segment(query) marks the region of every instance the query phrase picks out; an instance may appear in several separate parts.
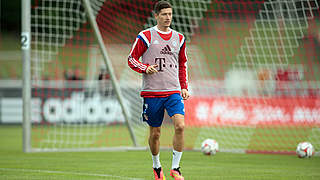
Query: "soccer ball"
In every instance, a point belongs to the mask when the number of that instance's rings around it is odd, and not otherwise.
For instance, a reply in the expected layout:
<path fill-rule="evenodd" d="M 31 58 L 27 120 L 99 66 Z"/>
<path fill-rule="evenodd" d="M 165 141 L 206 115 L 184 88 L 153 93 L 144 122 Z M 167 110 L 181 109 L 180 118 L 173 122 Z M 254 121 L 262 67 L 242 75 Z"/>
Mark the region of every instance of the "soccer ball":
<path fill-rule="evenodd" d="M 314 148 L 310 142 L 302 142 L 297 145 L 296 154 L 297 154 L 299 158 L 309 158 L 313 155 L 315 151 Z"/>
<path fill-rule="evenodd" d="M 201 145 L 201 152 L 206 155 L 215 155 L 217 151 L 218 152 L 219 151 L 219 147 L 218 142 L 213 139 L 207 139 L 203 141 Z"/>

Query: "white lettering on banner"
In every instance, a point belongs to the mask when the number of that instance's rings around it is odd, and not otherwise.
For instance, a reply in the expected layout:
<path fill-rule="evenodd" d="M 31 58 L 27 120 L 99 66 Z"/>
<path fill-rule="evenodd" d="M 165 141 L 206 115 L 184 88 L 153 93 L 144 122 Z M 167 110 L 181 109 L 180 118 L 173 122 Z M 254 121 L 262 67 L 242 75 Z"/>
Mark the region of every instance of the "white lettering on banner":
<path fill-rule="evenodd" d="M 68 123 L 73 123 L 79 121 L 80 121 L 81 116 L 83 113 L 82 109 L 83 103 L 81 102 L 77 103 L 76 100 L 72 99 L 65 99 L 62 104 L 62 119 L 63 119 Z"/>
<path fill-rule="evenodd" d="M 319 109 L 315 109 L 303 108 L 299 107 L 294 110 L 293 118 L 294 122 L 300 123 L 304 122 L 311 123 L 320 123 L 320 111 Z"/>
<path fill-rule="evenodd" d="M 102 114 L 102 109 L 99 107 L 101 106 L 98 100 L 94 99 L 89 101 L 88 102 L 88 99 L 84 105 L 84 110 L 85 116 L 84 116 L 87 120 L 89 122 L 94 123 L 99 121 L 100 117 Z"/>
<path fill-rule="evenodd" d="M 47 121 L 54 123 L 61 121 L 62 107 L 61 108 L 62 103 L 60 99 L 56 98 L 49 98 L 51 99 L 47 99 L 43 106 L 43 114 Z"/>
<path fill-rule="evenodd" d="M 317 106 L 313 106 L 312 102 L 309 107 L 301 107 L 296 105 L 292 105 L 295 107 L 285 105 L 281 106 L 281 104 L 273 106 L 269 105 L 257 104 L 254 106 L 245 106 L 244 104 L 231 102 L 221 101 L 210 101 L 205 100 L 197 102 L 194 109 L 195 117 L 199 122 L 204 123 L 206 122 L 211 123 L 219 123 L 223 124 L 234 123 L 243 123 L 247 124 L 254 125 L 261 123 L 279 123 L 283 124 L 294 123 L 315 123 L 320 124 L 320 108 Z"/>
<path fill-rule="evenodd" d="M 255 124 L 259 123 L 259 122 L 264 120 L 264 116 L 266 115 L 263 114 L 263 110 L 261 109 L 264 109 L 260 106 L 255 108 L 252 110 L 253 116 L 252 118 L 253 122 L 251 123 Z"/>
<path fill-rule="evenodd" d="M 117 100 L 113 99 L 101 98 L 98 96 L 85 99 L 81 94 L 83 93 L 74 93 L 70 98 L 62 100 L 55 98 L 50 98 L 45 101 L 43 108 L 43 113 L 44 117 L 47 121 L 52 123 L 61 122 L 72 123 L 81 122 L 85 121 L 90 123 L 103 122 L 109 123 L 114 122 L 124 122 L 124 118 L 122 114 L 120 105 Z M 129 107 L 129 103 L 125 102 L 125 106 Z M 129 119 L 131 116 L 129 112 Z"/>
<path fill-rule="evenodd" d="M 123 114 L 119 112 L 121 112 L 121 108 L 118 102 L 112 99 L 106 99 L 102 102 L 101 106 L 103 110 L 102 114 L 103 116 L 104 121 L 108 123 L 115 121 L 116 118 L 117 120 L 117 117 L 120 113 L 121 115 Z M 121 116 L 121 118 L 119 120 L 122 122 L 124 122 L 124 120 L 123 116 Z"/>
<path fill-rule="evenodd" d="M 257 124 L 260 122 L 268 122 L 275 121 L 286 122 L 290 121 L 290 115 L 285 113 L 280 107 L 263 106 L 259 106 L 255 108 L 252 111 L 253 116 L 252 117 L 252 122 L 253 124 Z"/>
<path fill-rule="evenodd" d="M 221 103 L 217 102 L 216 104 L 215 102 L 211 109 L 211 116 L 213 121 L 220 120 L 220 122 L 241 122 L 246 120 L 247 118 L 247 116 L 245 112 L 242 107 L 237 107 L 231 106 L 227 103 Z"/>
<path fill-rule="evenodd" d="M 214 103 L 211 109 L 211 116 L 213 120 L 215 120 L 219 119 L 219 117 L 223 114 L 227 112 L 227 107 L 226 103 L 222 103 L 216 102 L 218 103 Z"/>
<path fill-rule="evenodd" d="M 320 125 L 320 108 L 316 109 L 314 109 L 312 110 L 313 114 L 313 116 L 315 117 L 314 120 L 315 118 L 315 123 L 319 123 Z"/>
<path fill-rule="evenodd" d="M 240 107 L 238 108 L 228 108 L 226 112 L 223 114 L 221 114 L 221 119 L 219 120 L 223 121 L 236 122 L 241 122 L 246 120 L 246 116 L 242 108 Z"/>
<path fill-rule="evenodd" d="M 196 108 L 196 116 L 200 121 L 204 120 L 204 121 L 208 118 L 209 114 L 209 104 L 205 103 L 199 103 Z"/>

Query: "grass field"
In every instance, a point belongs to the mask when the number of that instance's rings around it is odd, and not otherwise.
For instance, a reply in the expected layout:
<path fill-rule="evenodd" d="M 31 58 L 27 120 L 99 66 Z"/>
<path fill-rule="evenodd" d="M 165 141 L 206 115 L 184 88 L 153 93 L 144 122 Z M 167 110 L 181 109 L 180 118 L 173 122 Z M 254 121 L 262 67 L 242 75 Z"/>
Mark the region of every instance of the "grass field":
<path fill-rule="evenodd" d="M 153 174 L 151 169 L 152 163 L 149 151 L 106 152 L 74 152 L 52 153 L 31 153 L 27 154 L 22 152 L 22 128 L 19 126 L 7 126 L 1 125 L 0 130 L 0 179 L 7 180 L 45 179 L 56 180 L 112 179 L 117 180 L 123 179 L 132 180 L 153 179 Z M 309 159 L 300 159 L 292 155 L 243 154 L 223 153 L 219 153 L 215 156 L 204 156 L 199 152 L 187 151 L 184 152 L 181 164 L 183 173 L 186 179 L 193 180 L 257 180 L 316 180 L 320 179 L 320 157 L 313 157 Z M 167 176 L 171 165 L 171 153 L 168 151 L 161 151 L 161 162 Z"/>
<path fill-rule="evenodd" d="M 229 126 L 201 127 L 196 127 L 188 124 L 185 128 L 185 149 L 200 149 L 202 141 L 209 137 L 217 140 L 221 151 L 226 152 L 278 152 L 282 154 L 293 154 L 298 143 L 304 141 L 308 141 L 312 143 L 315 149 L 319 152 L 320 146 L 320 129 L 316 126 L 263 126 L 259 127 Z M 78 125 L 72 124 L 62 124 L 53 125 L 33 125 L 31 136 L 32 147 L 36 149 L 42 148 L 48 149 L 82 148 L 122 147 L 129 147 L 133 146 L 128 128 L 123 124 L 82 124 Z M 161 146 L 165 148 L 171 147 L 172 143 L 172 138 L 174 133 L 173 126 L 168 118 L 162 126 Z M 138 145 L 145 148 L 148 143 L 148 129 L 141 125 L 133 128 Z M 19 133 L 19 129 L 15 129 L 16 133 Z M 187 118 L 185 122 L 190 122 Z"/>

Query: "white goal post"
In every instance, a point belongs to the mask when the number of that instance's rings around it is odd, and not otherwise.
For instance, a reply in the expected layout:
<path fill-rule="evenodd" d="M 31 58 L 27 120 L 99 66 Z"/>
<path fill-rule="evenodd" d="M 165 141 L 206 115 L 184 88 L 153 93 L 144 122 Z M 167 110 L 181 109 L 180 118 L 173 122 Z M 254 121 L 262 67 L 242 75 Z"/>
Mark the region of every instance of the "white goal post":
<path fill-rule="evenodd" d="M 23 148 L 24 152 L 41 151 L 78 151 L 82 149 L 67 148 L 60 150 L 56 148 L 50 149 L 38 149 L 32 148 L 31 141 L 31 135 L 32 131 L 31 126 L 31 95 L 32 88 L 30 55 L 31 39 L 31 0 L 22 0 L 22 34 L 21 39 L 23 54 L 23 78 L 23 132 Z M 110 76 L 111 83 L 121 108 L 124 120 L 130 134 L 131 139 L 134 147 L 138 147 L 137 141 L 134 133 L 131 126 L 129 117 L 129 113 L 126 106 L 121 93 L 120 88 L 113 69 L 112 63 L 109 59 L 107 51 L 100 32 L 95 19 L 95 13 L 92 9 L 92 5 L 89 0 L 82 0 L 83 5 L 89 21 L 94 31 L 94 34 L 98 43 L 98 46 L 100 50 L 107 70 Z M 108 150 L 108 148 L 103 147 L 101 148 L 84 148 L 81 150 L 87 151 Z M 129 147 L 124 148 L 110 148 L 110 150 L 132 149 Z"/>
<path fill-rule="evenodd" d="M 21 45 L 22 50 L 23 58 L 22 56 L 23 64 L 23 118 L 23 148 L 24 152 L 31 152 L 31 118 L 30 110 L 31 104 L 31 61 L 30 56 L 31 51 L 30 46 L 31 39 L 30 33 L 31 35 L 30 21 L 31 13 L 30 0 L 26 0 L 24 1 L 22 0 L 22 11 L 21 15 L 22 19 L 22 24 Z"/>
<path fill-rule="evenodd" d="M 188 76 L 191 98 L 185 102 L 185 150 L 200 150 L 201 142 L 208 138 L 215 139 L 219 144 L 220 150 L 224 152 L 249 153 L 269 153 L 294 154 L 296 146 L 300 141 L 310 141 L 318 153 L 320 148 L 320 68 L 318 59 L 320 46 L 320 13 L 318 0 L 284 0 L 280 1 L 266 0 L 247 0 L 239 1 L 221 0 L 217 1 L 205 0 L 167 0 L 173 5 L 173 15 L 172 28 L 184 34 L 186 39 L 188 62 Z M 63 151 L 98 151 L 140 149 L 146 149 L 148 142 L 148 125 L 141 121 L 142 99 L 139 94 L 142 82 L 141 74 L 135 72 L 127 66 L 127 57 L 133 43 L 139 32 L 156 24 L 152 11 L 155 0 L 45 0 L 38 1 L 22 0 L 22 33 L 23 69 L 23 110 L 24 152 Z M 173 127 L 170 118 L 165 114 L 161 138 L 161 148 L 167 149 L 172 146 Z"/>
<path fill-rule="evenodd" d="M 130 133 L 130 135 L 134 144 L 134 146 L 138 146 L 136 138 L 134 133 L 133 132 L 131 124 L 130 125 L 129 113 L 126 107 L 125 108 L 125 103 L 116 78 L 115 75 L 111 61 L 109 59 L 107 51 L 102 38 L 101 33 L 96 22 L 94 13 L 92 10 L 91 5 L 89 0 L 83 0 L 83 1 L 90 23 L 94 30 L 94 34 L 98 42 L 100 49 L 102 53 L 104 62 L 109 73 L 111 78 L 112 85 L 114 88 L 124 116 L 124 118 Z"/>

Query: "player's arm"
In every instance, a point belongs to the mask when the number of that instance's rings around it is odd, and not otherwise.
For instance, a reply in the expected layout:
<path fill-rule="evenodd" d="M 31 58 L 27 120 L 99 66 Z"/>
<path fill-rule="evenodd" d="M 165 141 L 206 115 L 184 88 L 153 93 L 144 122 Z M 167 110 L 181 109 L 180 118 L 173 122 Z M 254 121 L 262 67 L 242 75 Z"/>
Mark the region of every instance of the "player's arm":
<path fill-rule="evenodd" d="M 147 49 L 147 47 L 142 40 L 138 36 L 135 41 L 129 54 L 128 59 L 128 66 L 135 71 L 141 73 L 146 73 L 146 71 L 149 65 L 147 64 L 143 64 L 143 63 L 139 61 L 139 59 Z"/>
<path fill-rule="evenodd" d="M 141 32 L 140 32 L 137 37 L 130 52 L 128 59 L 128 64 L 130 68 L 137 72 L 141 73 L 152 74 L 158 72 L 158 70 L 156 68 L 159 66 L 155 64 L 156 65 L 143 64 L 143 63 L 139 61 L 139 59 L 144 53 L 148 48 L 150 45 L 151 38 L 151 34 L 150 30 L 146 30 Z"/>
<path fill-rule="evenodd" d="M 184 100 L 187 100 L 189 97 L 190 96 L 188 90 L 187 70 L 187 58 L 186 49 L 186 45 L 184 37 L 182 37 L 181 44 L 180 43 L 179 61 L 179 80 L 181 88 L 181 94 Z"/>

